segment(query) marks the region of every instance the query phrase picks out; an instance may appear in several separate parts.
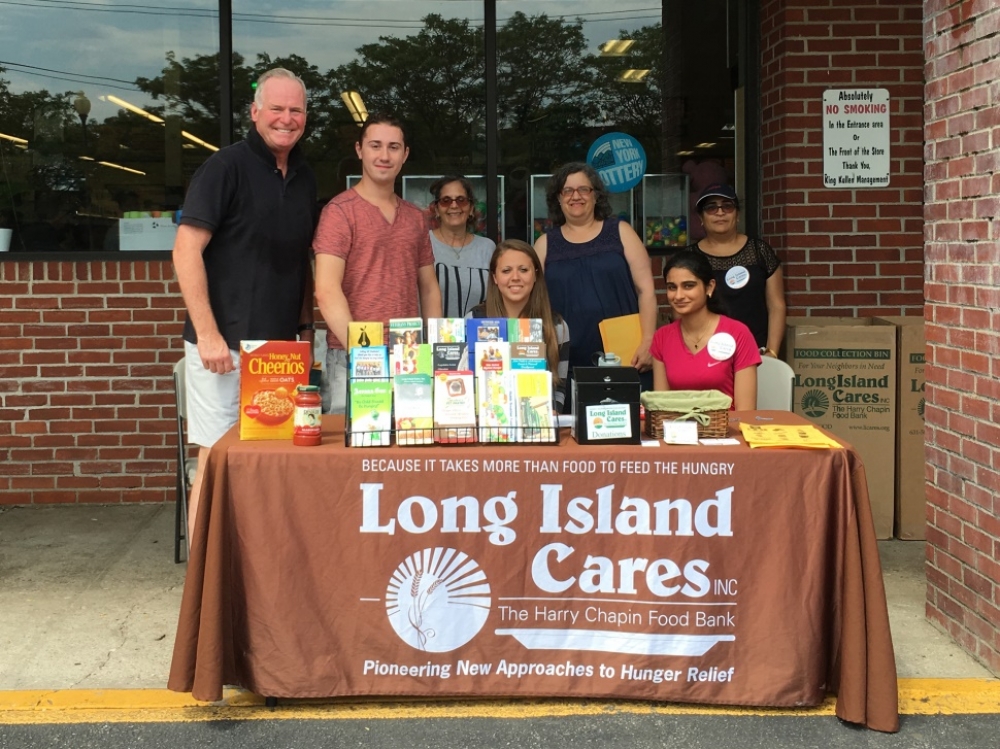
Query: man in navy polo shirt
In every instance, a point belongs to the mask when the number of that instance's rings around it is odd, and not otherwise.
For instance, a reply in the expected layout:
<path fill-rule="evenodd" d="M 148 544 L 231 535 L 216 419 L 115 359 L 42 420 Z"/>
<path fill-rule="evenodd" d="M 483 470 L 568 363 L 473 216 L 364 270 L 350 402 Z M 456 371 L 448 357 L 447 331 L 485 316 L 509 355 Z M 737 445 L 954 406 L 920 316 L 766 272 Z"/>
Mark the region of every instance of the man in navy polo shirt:
<path fill-rule="evenodd" d="M 298 335 L 312 341 L 313 293 L 310 247 L 316 220 L 316 184 L 313 172 L 305 162 L 298 143 L 306 125 L 306 91 L 303 81 L 289 71 L 278 67 L 260 76 L 250 114 L 254 123 L 245 140 L 214 153 L 194 174 L 187 193 L 173 251 L 173 263 L 187 310 L 184 330 L 189 442 L 209 448 L 239 419 L 239 341 L 244 340 L 295 340 Z M 194 526 L 201 475 L 201 462 L 190 499 L 189 528 Z"/>

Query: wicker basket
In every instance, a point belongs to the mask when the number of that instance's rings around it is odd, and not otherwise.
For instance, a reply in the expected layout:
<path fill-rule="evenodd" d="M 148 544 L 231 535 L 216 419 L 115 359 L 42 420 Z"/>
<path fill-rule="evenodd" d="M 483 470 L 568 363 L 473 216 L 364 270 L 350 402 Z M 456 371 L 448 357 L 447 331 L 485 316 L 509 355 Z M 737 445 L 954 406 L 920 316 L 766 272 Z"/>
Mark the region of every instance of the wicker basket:
<path fill-rule="evenodd" d="M 728 436 L 729 418 L 729 411 L 720 409 L 702 412 L 709 417 L 707 425 L 696 419 L 698 438 L 722 438 Z M 645 423 L 646 434 L 661 440 L 663 436 L 663 421 L 674 421 L 687 414 L 670 411 L 652 411 L 647 408 Z"/>

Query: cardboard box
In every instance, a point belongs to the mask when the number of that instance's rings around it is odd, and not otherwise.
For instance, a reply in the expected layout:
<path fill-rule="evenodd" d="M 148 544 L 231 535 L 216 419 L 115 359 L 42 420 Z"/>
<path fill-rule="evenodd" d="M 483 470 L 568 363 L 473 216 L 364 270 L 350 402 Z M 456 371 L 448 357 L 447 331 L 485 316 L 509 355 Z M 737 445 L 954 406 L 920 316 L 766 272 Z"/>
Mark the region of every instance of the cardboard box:
<path fill-rule="evenodd" d="M 156 218 L 141 218 L 119 219 L 119 251 L 172 251 L 176 234 L 176 226 L 173 222 L 172 217 L 160 217 Z"/>
<path fill-rule="evenodd" d="M 926 526 L 925 443 L 924 423 L 925 349 L 924 320 L 919 317 L 877 317 L 877 323 L 896 325 L 897 335 L 898 385 L 895 514 L 894 528 L 896 537 L 905 540 L 921 540 L 925 538 Z"/>
<path fill-rule="evenodd" d="M 893 325 L 878 324 L 871 318 L 793 318 L 788 319 L 788 333 L 786 339 L 787 360 L 795 372 L 793 410 L 850 443 L 857 449 L 865 465 L 871 506 L 877 539 L 892 537 L 895 500 L 895 469 L 897 382 L 896 349 L 896 329 Z"/>
<path fill-rule="evenodd" d="M 294 401 L 297 385 L 309 385 L 311 343 L 304 341 L 240 341 L 240 439 L 248 440 L 292 439 L 294 423 Z"/>
<path fill-rule="evenodd" d="M 638 371 L 631 367 L 575 367 L 574 372 L 572 400 L 574 405 L 573 436 L 579 444 L 640 444 L 641 439 L 639 413 L 640 385 Z"/>

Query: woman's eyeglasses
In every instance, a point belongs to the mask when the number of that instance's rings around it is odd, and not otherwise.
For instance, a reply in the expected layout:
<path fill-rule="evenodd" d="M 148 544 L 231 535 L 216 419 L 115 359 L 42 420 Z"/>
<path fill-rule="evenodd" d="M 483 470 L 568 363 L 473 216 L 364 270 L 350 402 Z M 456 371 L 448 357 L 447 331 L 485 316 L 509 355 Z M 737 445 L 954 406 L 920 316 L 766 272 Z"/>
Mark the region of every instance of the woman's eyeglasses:
<path fill-rule="evenodd" d="M 565 187 L 561 190 L 561 194 L 564 198 L 568 198 L 572 197 L 574 193 L 578 193 L 581 197 L 586 198 L 595 190 L 589 186 L 581 186 L 579 187 Z"/>
<path fill-rule="evenodd" d="M 450 196 L 442 196 L 435 201 L 440 205 L 445 207 L 449 207 L 453 204 L 461 208 L 468 204 L 471 201 L 465 196 L 458 196 L 454 197 Z"/>
<path fill-rule="evenodd" d="M 735 203 L 731 201 L 725 201 L 721 202 L 714 202 L 706 204 L 701 208 L 702 212 L 710 214 L 720 212 L 727 214 L 734 212 L 736 209 Z"/>

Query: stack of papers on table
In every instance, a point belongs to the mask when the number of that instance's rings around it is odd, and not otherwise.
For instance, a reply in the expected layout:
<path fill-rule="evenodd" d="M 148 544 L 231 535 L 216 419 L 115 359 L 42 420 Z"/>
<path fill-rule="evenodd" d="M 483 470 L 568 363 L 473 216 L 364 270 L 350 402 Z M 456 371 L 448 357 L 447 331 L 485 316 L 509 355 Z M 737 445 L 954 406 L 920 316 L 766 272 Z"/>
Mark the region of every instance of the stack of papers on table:
<path fill-rule="evenodd" d="M 751 448 L 783 448 L 816 449 L 843 448 L 841 444 L 830 438 L 815 426 L 811 425 L 761 425 L 741 423 L 740 425 L 744 439 Z"/>

